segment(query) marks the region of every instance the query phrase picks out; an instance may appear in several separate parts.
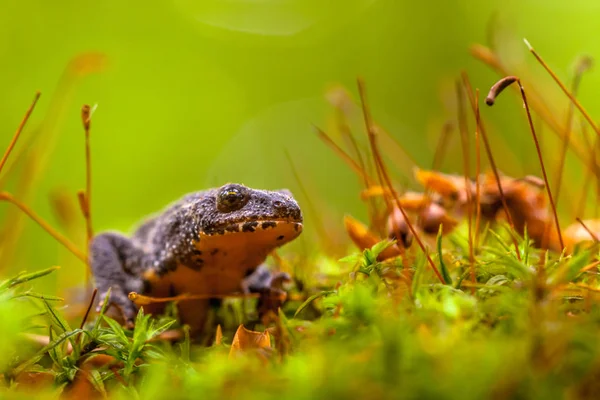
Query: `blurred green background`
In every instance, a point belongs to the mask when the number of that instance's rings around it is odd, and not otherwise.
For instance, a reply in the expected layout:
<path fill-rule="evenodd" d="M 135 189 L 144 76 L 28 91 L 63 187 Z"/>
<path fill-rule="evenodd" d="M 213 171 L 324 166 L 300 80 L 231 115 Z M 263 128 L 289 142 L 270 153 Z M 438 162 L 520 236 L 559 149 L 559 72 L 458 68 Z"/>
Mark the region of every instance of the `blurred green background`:
<path fill-rule="evenodd" d="M 48 197 L 59 192 L 75 205 L 75 192 L 85 187 L 84 137 L 79 113 L 82 104 L 98 104 L 92 121 L 93 205 L 94 230 L 130 230 L 141 217 L 158 210 L 185 193 L 233 181 L 267 189 L 286 187 L 295 192 L 301 204 L 306 204 L 283 151 L 287 149 L 332 237 L 343 237 L 341 218 L 346 212 L 362 218 L 366 213 L 358 197 L 359 182 L 348 168 L 314 135 L 311 123 L 325 127 L 332 111 L 323 94 L 331 84 L 342 84 L 354 94 L 357 74 L 366 80 L 373 115 L 423 167 L 430 167 L 437 138 L 445 120 L 453 115 L 453 83 L 463 68 L 470 74 L 473 84 L 485 93 L 498 76 L 468 54 L 472 43 L 488 43 L 491 29 L 496 32 L 496 43 L 515 65 L 527 65 L 535 79 L 551 84 L 520 40 L 525 36 L 567 82 L 571 77 L 573 60 L 582 53 L 600 55 L 599 2 L 546 0 L 473 2 L 466 0 L 423 2 L 396 0 L 261 0 L 88 1 L 3 0 L 0 4 L 0 88 L 0 147 L 5 148 L 37 89 L 43 94 L 15 154 L 33 144 L 32 151 L 5 172 L 4 190 L 12 190 L 56 226 L 60 226 Z M 3 235 L 2 275 L 59 264 L 64 268 L 52 277 L 64 288 L 79 283 L 84 275 L 84 266 L 29 220 L 22 220 Z M 517 98 L 482 112 L 492 132 L 500 166 L 507 174 L 540 173 L 520 104 Z M 593 115 L 599 115 L 596 99 L 600 76 L 593 70 L 584 77 L 580 98 Z M 454 137 L 449 146 L 449 156 L 442 169 L 448 172 L 461 172 L 459 141 Z M 303 247 L 319 250 L 311 213 L 307 211 Z M 76 212 L 70 228 L 62 230 L 83 246 L 83 220 Z M 67 70 L 70 60 L 88 52 L 103 53 L 80 61 L 79 73 Z M 16 216 L 14 207 L 0 203 L 3 222 Z M 394 171 L 411 182 L 411 169 Z M 564 96 L 556 96 L 557 107 L 566 107 Z M 577 162 L 569 163 L 571 174 L 577 177 Z"/>

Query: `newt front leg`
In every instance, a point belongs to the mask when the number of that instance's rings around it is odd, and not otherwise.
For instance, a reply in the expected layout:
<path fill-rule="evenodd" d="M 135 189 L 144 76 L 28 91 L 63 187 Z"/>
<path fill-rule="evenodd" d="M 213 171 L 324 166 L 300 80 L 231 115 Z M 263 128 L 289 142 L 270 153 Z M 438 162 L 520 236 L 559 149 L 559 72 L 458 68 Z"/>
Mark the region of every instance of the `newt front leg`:
<path fill-rule="evenodd" d="M 143 293 L 145 285 L 136 268 L 131 265 L 127 260 L 140 259 L 143 251 L 134 247 L 130 239 L 115 233 L 105 233 L 95 237 L 90 244 L 90 263 L 99 296 L 98 312 L 101 308 L 110 288 L 109 306 L 114 305 L 119 308 L 127 325 L 132 325 L 137 314 L 138 310 L 134 303 L 128 298 L 128 293 L 133 292 Z"/>

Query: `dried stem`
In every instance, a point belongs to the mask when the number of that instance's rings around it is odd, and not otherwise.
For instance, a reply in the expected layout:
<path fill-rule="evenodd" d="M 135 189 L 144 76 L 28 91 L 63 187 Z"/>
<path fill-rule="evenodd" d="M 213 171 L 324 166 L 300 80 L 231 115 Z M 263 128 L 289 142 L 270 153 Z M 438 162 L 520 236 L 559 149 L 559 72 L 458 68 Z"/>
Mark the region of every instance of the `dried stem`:
<path fill-rule="evenodd" d="M 564 245 L 557 212 L 551 190 L 549 184 L 540 146 L 533 123 L 525 92 L 520 79 L 516 77 L 508 77 L 501 80 L 508 82 L 504 87 L 509 85 L 514 82 L 517 82 L 520 90 L 521 95 L 525 108 L 530 130 L 533 138 L 542 172 L 545 186 L 549 199 L 553 213 L 559 242 L 561 250 L 564 249 Z M 545 248 L 548 240 L 548 236 L 545 231 L 542 240 L 542 248 Z M 493 102 L 488 104 L 492 106 Z M 494 87 L 498 85 L 497 83 Z"/>
<path fill-rule="evenodd" d="M 554 189 L 556 206 L 558 206 L 562 183 L 563 172 L 566 158 L 567 151 L 569 147 L 572 131 L 572 123 L 574 111 L 574 104 L 570 101 L 567 113 L 566 124 L 567 132 L 562 143 L 559 161 L 556 171 L 556 179 Z M 581 61 L 576 69 L 575 77 L 573 79 L 571 91 L 575 97 L 577 95 L 582 76 L 589 66 L 590 64 L 590 60 L 586 58 Z"/>
<path fill-rule="evenodd" d="M 585 214 L 586 204 L 588 196 L 589 189 L 588 189 L 591 182 L 592 176 L 592 172 L 596 166 L 596 153 L 600 148 L 600 136 L 596 136 L 595 141 L 593 146 L 594 151 L 589 152 L 589 163 L 590 167 L 587 171 L 585 176 L 579 201 L 578 206 L 575 211 L 574 217 Z M 585 124 L 582 128 L 582 135 L 587 142 L 588 140 L 588 136 Z M 592 147 L 590 143 L 588 143 L 588 147 Z"/>
<path fill-rule="evenodd" d="M 94 304 L 94 303 L 98 290 L 97 288 L 94 288 L 91 298 L 83 318 L 80 324 L 80 328 L 78 329 L 83 329 L 86 322 L 88 318 L 90 312 Z M 80 340 L 83 334 L 83 332 L 81 332 L 78 336 L 77 340 Z"/>
<path fill-rule="evenodd" d="M 561 125 L 556 116 L 548 107 L 538 93 L 532 93 L 533 89 L 529 89 L 531 106 L 536 112 L 562 141 L 568 133 L 566 128 Z M 489 66 L 502 76 L 510 75 L 497 56 L 494 52 L 484 46 L 476 45 L 471 47 L 471 54 L 475 57 Z M 569 145 L 574 154 L 582 161 L 586 163 L 588 150 L 578 142 L 570 141 Z M 590 169 L 593 173 L 597 174 L 599 169 Z M 515 90 L 520 90 L 515 87 Z M 531 100 L 532 94 L 534 95 Z"/>
<path fill-rule="evenodd" d="M 464 101 L 464 95 L 462 86 L 460 80 L 457 80 L 456 85 L 456 90 L 458 105 L 458 122 L 461 140 L 463 159 L 463 171 L 465 183 L 465 188 L 467 196 L 468 235 L 469 247 L 469 262 L 472 282 L 476 284 L 474 251 L 473 246 L 473 228 L 472 224 L 473 216 L 473 205 L 471 189 L 469 180 L 470 174 L 470 151 L 468 135 L 468 130 L 466 113 Z M 472 294 L 475 294 L 475 288 L 471 288 Z"/>
<path fill-rule="evenodd" d="M 376 140 L 376 136 L 377 132 L 371 116 L 370 111 L 366 104 L 364 84 L 360 78 L 356 80 L 358 86 L 362 112 L 366 130 L 371 148 L 371 154 L 380 186 L 386 188 L 383 175 L 383 165 L 381 156 L 373 145 Z M 393 209 L 389 205 L 388 199 L 384 197 L 385 200 L 388 205 L 388 210 Z M 391 192 L 393 190 L 392 186 L 388 184 L 388 188 Z M 401 237 L 398 232 L 395 232 L 397 238 Z"/>
<path fill-rule="evenodd" d="M 565 94 L 572 102 L 575 106 L 580 112 L 596 133 L 596 134 L 600 136 L 600 128 L 597 126 L 588 113 L 581 104 L 575 97 L 566 87 L 560 80 L 557 76 L 550 68 L 534 49 L 528 41 L 524 39 L 525 44 L 526 44 L 530 51 L 542 66 L 551 76 Z"/>
<path fill-rule="evenodd" d="M 477 99 L 476 103 L 475 112 L 476 123 L 475 130 L 475 147 L 476 157 L 475 176 L 476 194 L 475 203 L 476 209 L 475 232 L 475 243 L 479 246 L 479 240 L 481 216 L 481 187 L 480 183 L 481 165 L 480 133 L 479 129 L 481 122 L 480 110 L 479 106 L 479 102 Z M 479 97 L 479 89 L 477 89 L 476 94 L 476 99 L 480 98 Z"/>
<path fill-rule="evenodd" d="M 484 126 L 483 122 L 479 117 L 478 108 L 475 100 L 469 78 L 465 71 L 463 70 L 462 75 L 463 82 L 467 90 L 467 93 L 473 110 L 476 115 L 478 129 L 483 139 L 484 145 L 492 170 L 494 174 L 500 196 L 500 199 L 509 225 L 514 232 L 515 228 L 514 223 L 506 201 L 500 178 Z M 513 234 L 511 236 L 515 249 L 516 255 L 520 262 L 521 257 L 517 241 Z"/>
<path fill-rule="evenodd" d="M 359 78 L 357 82 L 362 105 L 364 118 L 372 153 L 380 174 L 388 188 L 393 195 L 396 207 L 400 210 L 407 225 L 427 259 L 434 272 L 441 283 L 446 283 L 445 282 L 424 245 L 418 233 L 415 229 L 401 203 L 395 191 L 393 191 L 391 182 L 384 165 L 381 155 L 377 146 L 375 131 L 372 124 L 370 115 L 366 100 L 366 93 L 363 81 Z M 398 232 L 396 237 L 401 237 Z"/>
<path fill-rule="evenodd" d="M 371 186 L 376 185 L 376 184 L 360 166 L 341 148 L 322 130 L 319 127 L 315 126 L 313 127 L 321 139 L 341 157 L 351 168 L 355 172 Z"/>
<path fill-rule="evenodd" d="M 3 156 L 0 162 L 0 173 L 20 136 L 20 135 L 23 130 L 41 95 L 41 92 L 37 91 L 35 95 L 33 100 L 30 106 L 26 112 L 22 120 L 14 134 L 12 139 Z"/>
<path fill-rule="evenodd" d="M 556 207 L 550 186 L 548 181 L 547 174 L 541 150 L 532 120 L 531 115 L 526 96 L 525 91 L 519 78 L 518 83 L 523 101 L 525 106 L 528 121 L 531 133 L 535 143 L 537 153 L 541 168 L 546 189 L 549 198 L 555 222 L 555 226 L 556 228 L 561 250 L 565 248 L 560 225 L 560 224 Z M 548 235 L 545 231 L 542 240 L 542 248 L 545 248 L 548 239 Z"/>
<path fill-rule="evenodd" d="M 85 105 L 82 107 L 81 114 L 85 135 L 85 146 L 86 168 L 86 186 L 84 198 L 85 207 L 82 207 L 82 211 L 86 222 L 87 242 L 86 249 L 88 249 L 93 236 L 92 222 L 91 217 L 91 188 L 92 184 L 91 179 L 91 165 L 90 142 L 91 109 L 90 105 Z M 80 202 L 82 200 L 80 196 Z"/>
<path fill-rule="evenodd" d="M 93 306 L 98 290 L 97 288 L 94 288 L 91 298 L 86 311 L 80 325 L 80 329 L 84 329 L 83 328 L 86 322 L 90 312 Z"/>
<path fill-rule="evenodd" d="M 350 145 L 355 154 L 358 161 L 358 165 L 362 171 L 365 171 L 365 175 L 367 175 L 366 165 L 357 142 L 344 118 L 344 113 L 338 108 L 336 108 L 337 114 L 338 127 L 341 133 L 350 143 Z M 375 199 L 367 199 L 367 209 L 371 227 L 377 226 L 380 219 L 377 214 L 377 209 Z M 361 180 L 365 189 L 369 189 L 369 182 L 363 175 Z"/>
<path fill-rule="evenodd" d="M 6 201 L 16 206 L 30 218 L 40 226 L 55 239 L 74 255 L 82 261 L 87 264 L 87 258 L 73 243 L 53 228 L 45 221 L 35 214 L 28 206 L 17 200 L 8 192 L 0 192 L 0 201 Z"/>
<path fill-rule="evenodd" d="M 309 208 L 315 223 L 314 225 L 320 238 L 323 243 L 329 243 L 330 241 L 325 228 L 321 215 L 314 206 L 308 193 L 304 185 L 289 153 L 287 150 L 283 150 L 290 166 L 291 171 L 307 203 L 308 208 Z"/>
<path fill-rule="evenodd" d="M 600 240 L 594 232 L 590 230 L 584 222 L 578 217 L 576 219 L 578 223 L 580 223 L 583 228 L 589 233 L 591 237 L 596 243 L 600 241 Z"/>

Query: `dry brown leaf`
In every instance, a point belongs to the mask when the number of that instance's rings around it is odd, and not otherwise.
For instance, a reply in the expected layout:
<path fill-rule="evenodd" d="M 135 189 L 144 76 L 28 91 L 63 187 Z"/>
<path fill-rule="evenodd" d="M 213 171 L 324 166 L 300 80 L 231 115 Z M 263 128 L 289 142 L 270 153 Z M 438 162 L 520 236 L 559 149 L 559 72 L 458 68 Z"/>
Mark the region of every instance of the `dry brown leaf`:
<path fill-rule="evenodd" d="M 218 324 L 216 330 L 215 338 L 215 342 L 214 344 L 218 346 L 222 344 L 223 336 L 222 329 L 220 324 Z"/>
<path fill-rule="evenodd" d="M 150 339 L 149 342 L 168 341 L 174 342 L 179 340 L 183 338 L 184 334 L 182 330 L 180 329 L 169 329 Z"/>
<path fill-rule="evenodd" d="M 380 197 L 387 196 L 390 200 L 394 200 L 397 195 L 400 203 L 405 210 L 415 211 L 420 209 L 426 205 L 430 201 L 429 196 L 423 193 L 408 191 L 399 196 L 397 192 L 388 189 L 380 186 L 372 186 L 363 190 L 360 195 L 362 200 L 366 200 L 373 197 Z"/>
<path fill-rule="evenodd" d="M 461 187 L 459 178 L 443 174 L 433 171 L 422 170 L 415 167 L 414 172 L 415 177 L 425 188 L 429 188 L 446 198 L 456 198 Z M 465 180 L 461 176 L 460 179 Z M 462 185 L 464 187 L 464 181 Z"/>
<path fill-rule="evenodd" d="M 70 384 L 66 386 L 60 397 L 62 399 L 68 400 L 85 399 L 98 399 L 103 397 L 101 393 L 99 393 L 91 382 L 89 375 L 92 368 L 91 364 L 87 364 L 76 373 L 74 381 Z"/>
<path fill-rule="evenodd" d="M 19 386 L 19 388 L 28 392 L 43 390 L 49 388 L 53 385 L 55 379 L 53 373 L 43 372 L 24 371 L 15 377 L 15 381 Z"/>
<path fill-rule="evenodd" d="M 86 358 L 86 359 L 83 363 L 83 365 L 92 367 L 99 368 L 112 364 L 123 364 L 112 356 L 105 354 L 98 354 L 94 355 L 90 352 L 90 356 Z"/>
<path fill-rule="evenodd" d="M 391 197 L 395 194 L 387 188 L 378 185 L 374 185 L 362 190 L 360 194 L 361 200 L 366 200 L 372 197 L 381 197 L 385 195 L 389 197 Z"/>
<path fill-rule="evenodd" d="M 256 349 L 271 349 L 271 343 L 270 336 L 266 330 L 263 332 L 252 331 L 247 329 L 241 324 L 238 328 L 233 339 L 229 355 L 229 358 L 233 358 L 241 353 Z"/>
<path fill-rule="evenodd" d="M 348 215 L 344 216 L 344 224 L 347 232 L 354 244 L 362 250 L 368 248 L 370 248 L 383 240 L 375 235 L 369 231 L 367 227 L 357 220 Z M 401 255 L 400 249 L 396 246 L 390 246 L 381 253 L 378 258 L 381 260 L 392 258 Z"/>

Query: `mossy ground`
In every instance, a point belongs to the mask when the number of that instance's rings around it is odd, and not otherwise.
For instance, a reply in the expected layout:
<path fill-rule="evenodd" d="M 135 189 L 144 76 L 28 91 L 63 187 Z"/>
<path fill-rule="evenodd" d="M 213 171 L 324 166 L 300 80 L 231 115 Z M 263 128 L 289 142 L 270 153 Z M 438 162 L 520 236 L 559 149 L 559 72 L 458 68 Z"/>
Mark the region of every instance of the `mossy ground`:
<path fill-rule="evenodd" d="M 232 338 L 239 322 L 259 332 L 266 328 L 259 323 L 252 324 L 253 313 L 245 313 L 241 299 L 232 300 L 218 313 L 225 332 L 221 344 L 214 344 L 215 331 L 208 333 L 208 345 L 191 343 L 185 334 L 179 341 L 151 340 L 165 330 L 179 327 L 170 318 L 155 319 L 139 314 L 135 330 L 128 332 L 108 318 L 92 315 L 82 330 L 71 326 L 62 316 L 63 302 L 28 291 L 33 278 L 44 279 L 43 274 L 22 275 L 1 285 L 0 302 L 3 338 L 0 344 L 4 384 L 0 391 L 2 398 L 81 398 L 87 396 L 117 398 L 307 398 L 585 398 L 596 393 L 600 363 L 597 267 L 589 267 L 598 257 L 597 247 L 579 249 L 570 256 L 549 255 L 531 247 L 526 239 L 520 240 L 520 261 L 503 226 L 492 227 L 502 235 L 486 234 L 476 253 L 476 283 L 471 282 L 468 252 L 463 228 L 444 238 L 439 248 L 430 250 L 436 266 L 443 271 L 446 282 L 439 283 L 422 253 L 416 250 L 408 268 L 400 261 L 376 262 L 376 255 L 386 243 L 339 261 L 327 260 L 339 267 L 340 275 L 305 280 L 303 291 L 294 290 L 269 331 L 271 347 L 250 349 L 235 357 L 229 357 Z M 24 337 L 25 332 L 50 335 L 50 344 L 44 347 Z M 40 312 L 23 314 L 24 302 L 36 304 Z"/>

